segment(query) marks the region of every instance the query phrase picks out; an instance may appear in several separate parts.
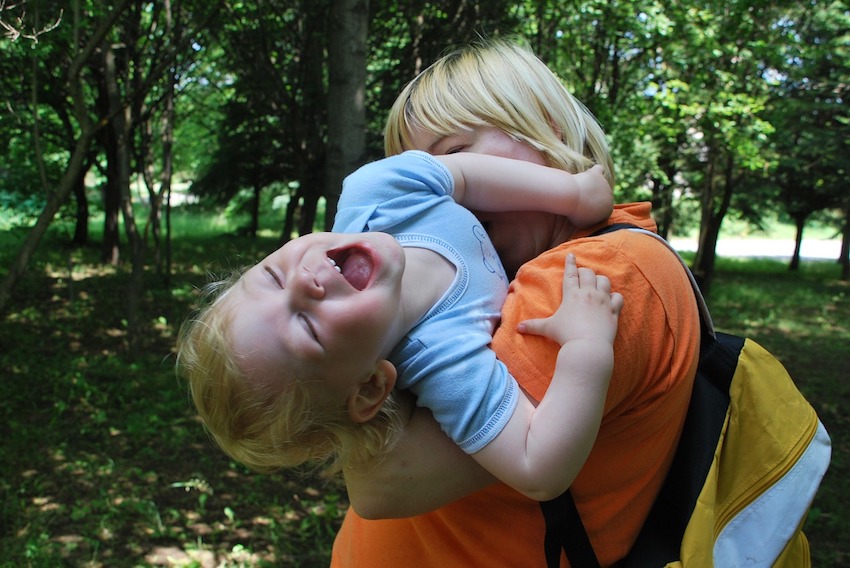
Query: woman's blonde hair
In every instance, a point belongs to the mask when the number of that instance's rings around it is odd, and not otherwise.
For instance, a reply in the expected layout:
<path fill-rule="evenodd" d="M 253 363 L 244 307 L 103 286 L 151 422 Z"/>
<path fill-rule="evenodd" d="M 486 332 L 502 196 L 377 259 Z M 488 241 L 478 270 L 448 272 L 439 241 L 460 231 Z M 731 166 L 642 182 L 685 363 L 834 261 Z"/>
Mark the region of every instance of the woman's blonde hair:
<path fill-rule="evenodd" d="M 206 428 L 216 443 L 233 459 L 256 471 L 269 472 L 284 468 L 292 468 L 306 463 L 325 466 L 325 474 L 338 473 L 343 465 L 363 463 L 377 457 L 394 445 L 403 428 L 402 416 L 394 394 L 387 399 L 376 417 L 362 425 L 351 420 L 345 408 L 322 408 L 313 402 L 305 380 L 281 380 L 278 385 L 265 381 L 255 384 L 242 371 L 228 335 L 232 314 L 239 306 L 227 302 L 228 292 L 241 277 L 242 271 L 205 287 L 200 308 L 182 325 L 178 339 L 177 370 L 186 379 L 195 406 Z"/>
<path fill-rule="evenodd" d="M 528 48 L 513 41 L 494 39 L 472 43 L 443 56 L 409 83 L 396 100 L 389 114 L 385 131 L 385 153 L 390 156 L 413 148 L 411 134 L 416 130 L 422 129 L 440 136 L 450 136 L 474 126 L 493 126 L 543 152 L 549 166 L 556 167 L 575 173 L 585 171 L 595 164 L 603 165 L 608 182 L 614 187 L 614 168 L 604 131 L 589 110 L 569 92 L 557 76 Z"/>

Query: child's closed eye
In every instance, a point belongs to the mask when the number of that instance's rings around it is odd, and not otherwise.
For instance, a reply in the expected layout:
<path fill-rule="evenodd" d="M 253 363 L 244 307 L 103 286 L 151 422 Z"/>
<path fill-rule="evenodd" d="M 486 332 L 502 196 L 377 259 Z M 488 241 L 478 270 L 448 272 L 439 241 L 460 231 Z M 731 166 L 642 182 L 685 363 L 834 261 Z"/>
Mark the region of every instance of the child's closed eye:
<path fill-rule="evenodd" d="M 270 276 L 275 283 L 280 289 L 284 288 L 283 284 L 281 280 L 275 271 L 269 266 L 265 266 L 264 269 Z"/>
<path fill-rule="evenodd" d="M 302 312 L 297 315 L 302 322 L 305 328 L 315 341 L 321 345 L 321 341 L 320 341 L 318 336 L 312 323 Z"/>

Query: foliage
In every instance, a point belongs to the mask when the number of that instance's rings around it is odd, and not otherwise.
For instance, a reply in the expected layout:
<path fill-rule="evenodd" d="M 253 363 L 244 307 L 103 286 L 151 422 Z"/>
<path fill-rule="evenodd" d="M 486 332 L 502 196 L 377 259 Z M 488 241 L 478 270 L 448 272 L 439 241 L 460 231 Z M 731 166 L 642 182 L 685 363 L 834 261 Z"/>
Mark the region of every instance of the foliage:
<path fill-rule="evenodd" d="M 828 9 L 809 13 L 801 20 L 801 25 L 789 31 L 788 36 L 777 56 L 781 58 L 771 90 L 770 120 L 777 125 L 776 135 L 771 140 L 779 160 L 771 178 L 779 189 L 780 199 L 790 217 L 802 225 L 811 214 L 833 207 L 840 207 L 846 202 L 847 146 L 850 124 L 846 101 L 850 79 L 850 64 L 844 56 L 850 54 L 847 30 L 850 26 L 850 13 L 833 4 Z"/>
<path fill-rule="evenodd" d="M 125 266 L 102 268 L 93 249 L 68 249 L 64 232 L 54 230 L 37 257 L 7 318 L 0 325 L 0 365 L 4 379 L 0 384 L 0 555 L 5 566 L 73 566 L 325 566 L 332 541 L 348 503 L 342 488 L 304 472 L 257 476 L 230 462 L 212 445 L 194 415 L 183 384 L 173 376 L 174 333 L 208 274 L 252 262 L 276 246 L 277 240 L 267 224 L 257 240 L 238 237 L 227 222 L 194 209 L 176 217 L 175 270 L 170 288 L 149 271 L 141 308 L 146 326 L 144 357 L 135 361 L 128 358 L 126 327 L 120 298 L 130 279 Z M 848 388 L 842 378 L 849 362 L 846 347 L 850 338 L 850 289 L 836 280 L 834 263 L 805 263 L 800 273 L 790 273 L 776 261 L 722 259 L 710 303 L 719 328 L 751 335 L 782 358 L 820 414 L 835 442 L 833 462 L 806 526 L 818 567 L 843 566 L 850 560 L 849 471 Z M 0 233 L 0 267 L 4 265 L 20 231 Z"/>
<path fill-rule="evenodd" d="M 364 88 L 368 124 L 366 160 L 381 156 L 381 132 L 386 111 L 403 85 L 448 48 L 481 36 L 514 35 L 525 39 L 599 118 L 610 136 L 618 170 L 618 199 L 651 199 L 662 232 L 698 221 L 704 238 L 697 265 L 710 273 L 715 235 L 728 212 L 758 224 L 762 215 L 779 207 L 798 209 L 805 190 L 778 191 L 802 186 L 786 180 L 813 180 L 813 194 L 835 193 L 844 174 L 847 69 L 846 2 L 718 2 L 698 0 L 670 5 L 653 0 L 552 2 L 544 0 L 407 2 L 369 1 L 368 75 Z M 262 193 L 275 192 L 289 201 L 281 236 L 313 230 L 317 200 L 336 195 L 325 183 L 327 141 L 328 39 L 338 31 L 330 15 L 335 1 L 275 0 L 216 3 L 176 0 L 167 5 L 146 0 L 122 0 L 105 4 L 82 0 L 72 12 L 41 0 L 28 0 L 28 20 L 19 29 L 45 31 L 32 40 L 0 40 L 0 95 L 4 100 L 0 146 L 0 191 L 26 205 L 36 196 L 57 194 L 66 201 L 70 185 L 60 178 L 99 170 L 105 191 L 93 200 L 105 213 L 104 259 L 118 258 L 117 216 L 131 214 L 139 199 L 127 206 L 123 188 L 131 182 L 148 187 L 148 199 L 157 205 L 171 179 L 189 181 L 192 190 L 211 203 L 227 201 L 246 189 L 253 192 L 252 211 L 256 219 Z M 161 212 L 154 206 L 149 223 L 159 255 Z M 78 223 L 85 227 L 88 204 L 83 190 L 76 193 Z M 69 155 L 78 143 L 88 152 L 76 171 L 70 169 Z M 806 213 L 847 204 L 833 200 L 810 200 Z M 101 41 L 93 27 L 116 15 Z M 97 135 L 90 143 L 80 136 L 93 124 Z M 127 139 L 129 155 L 122 154 L 118 142 Z M 133 251 L 137 264 L 150 261 Z M 115 57 L 114 72 L 106 63 Z M 124 222 L 132 233 L 132 217 Z"/>

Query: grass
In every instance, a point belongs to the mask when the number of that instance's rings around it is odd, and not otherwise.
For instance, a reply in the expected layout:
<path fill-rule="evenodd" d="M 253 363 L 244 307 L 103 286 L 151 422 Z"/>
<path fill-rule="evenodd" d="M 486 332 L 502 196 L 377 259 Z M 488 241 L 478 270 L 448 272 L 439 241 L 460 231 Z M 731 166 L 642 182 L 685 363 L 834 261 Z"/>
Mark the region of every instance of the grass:
<path fill-rule="evenodd" d="M 142 307 L 147 328 L 143 357 L 128 358 L 123 292 L 127 285 L 127 270 L 99 267 L 97 249 L 69 250 L 63 244 L 68 231 L 53 230 L 37 253 L 0 327 L 0 566 L 304 566 L 326 566 L 332 540 L 348 505 L 343 488 L 303 472 L 258 476 L 227 460 L 209 441 L 193 414 L 186 392 L 173 373 L 173 346 L 176 331 L 206 273 L 253 261 L 274 248 L 276 237 L 268 230 L 256 242 L 221 232 L 222 221 L 200 218 L 174 220 L 180 236 L 175 242 L 174 272 L 169 289 L 155 272 L 148 273 Z M 850 389 L 845 379 L 850 358 L 850 298 L 847 284 L 837 281 L 838 267 L 831 263 L 805 263 L 800 273 L 789 273 L 780 262 L 720 260 L 710 303 L 719 328 L 750 335 L 781 357 L 821 416 L 833 438 L 833 462 L 811 512 L 806 528 L 817 567 L 844 566 L 850 561 L 850 502 L 847 413 Z M 0 266 L 7 266 L 24 233 L 18 230 L 0 232 Z"/>

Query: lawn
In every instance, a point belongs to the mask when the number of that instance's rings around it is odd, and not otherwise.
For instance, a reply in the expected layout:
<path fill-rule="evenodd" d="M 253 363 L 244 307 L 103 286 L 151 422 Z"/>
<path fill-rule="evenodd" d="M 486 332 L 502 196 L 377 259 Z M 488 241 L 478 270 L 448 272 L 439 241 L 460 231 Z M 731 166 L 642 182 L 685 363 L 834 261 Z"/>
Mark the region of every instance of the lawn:
<path fill-rule="evenodd" d="M 275 246 L 271 235 L 255 241 L 205 230 L 194 224 L 195 237 L 181 236 L 175 244 L 173 274 L 168 288 L 159 274 L 148 272 L 142 305 L 148 330 L 143 357 L 128 358 L 124 298 L 128 275 L 125 270 L 99 267 L 96 248 L 71 250 L 62 245 L 67 233 L 54 231 L 39 249 L 0 326 L 0 437 L 0 565 L 5 566 L 325 566 L 334 534 L 348 505 L 343 487 L 305 472 L 258 476 L 231 462 L 212 446 L 193 413 L 185 390 L 174 374 L 173 339 L 198 286 L 206 282 L 207 272 L 250 262 Z M 789 273 L 783 264 L 773 261 L 738 261 L 721 259 L 710 302 L 719 329 L 748 334 L 779 355 L 821 416 L 833 438 L 833 461 L 806 525 L 817 567 L 845 566 L 850 562 L 850 509 L 847 369 L 850 365 L 850 287 L 836 280 L 839 268 L 832 262 L 805 263 L 799 273 Z M 23 235 L 13 230 L 0 233 L 0 266 L 7 266 Z"/>

